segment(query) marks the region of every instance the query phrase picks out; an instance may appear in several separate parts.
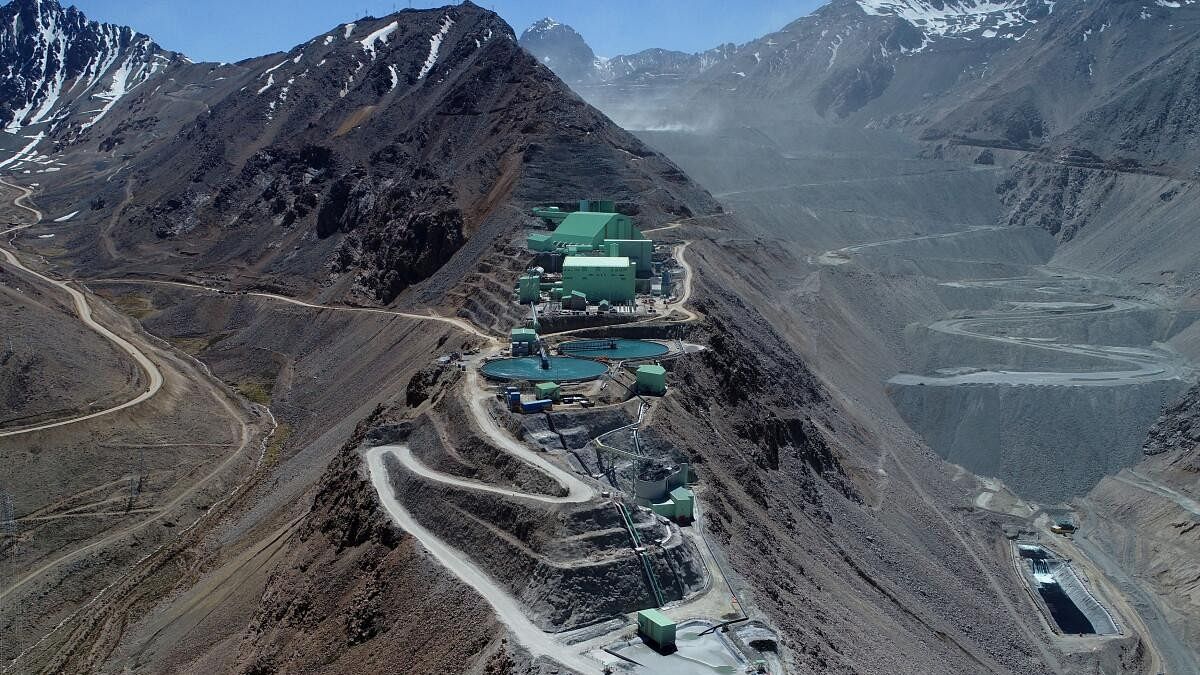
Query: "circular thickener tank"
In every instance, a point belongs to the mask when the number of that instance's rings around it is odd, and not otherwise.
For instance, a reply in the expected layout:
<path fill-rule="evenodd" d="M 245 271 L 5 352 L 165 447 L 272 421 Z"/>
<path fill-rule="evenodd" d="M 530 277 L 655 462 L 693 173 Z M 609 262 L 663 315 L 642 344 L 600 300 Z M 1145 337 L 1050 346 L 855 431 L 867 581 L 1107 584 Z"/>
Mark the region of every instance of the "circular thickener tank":
<path fill-rule="evenodd" d="M 501 380 L 542 382 L 547 381 L 566 382 L 592 380 L 602 376 L 607 370 L 606 365 L 590 360 L 558 356 L 549 358 L 549 369 L 542 369 L 540 356 L 493 360 L 483 365 L 481 371 L 488 379 Z"/>
<path fill-rule="evenodd" d="M 620 338 L 600 339 L 577 340 L 564 343 L 558 347 L 561 353 L 583 358 L 594 359 L 603 357 L 613 360 L 628 360 L 653 358 L 661 356 L 669 352 L 669 348 L 662 344 L 650 341 Z"/>

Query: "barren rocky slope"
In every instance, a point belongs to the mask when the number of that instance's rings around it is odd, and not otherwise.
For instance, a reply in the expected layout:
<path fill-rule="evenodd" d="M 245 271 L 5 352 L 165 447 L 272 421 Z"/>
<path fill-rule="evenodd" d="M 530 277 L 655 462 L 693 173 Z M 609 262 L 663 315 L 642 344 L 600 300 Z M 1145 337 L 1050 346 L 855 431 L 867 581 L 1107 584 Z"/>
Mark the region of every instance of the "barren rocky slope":
<path fill-rule="evenodd" d="M 1143 461 L 1098 485 L 1082 503 L 1083 521 L 1082 540 L 1100 550 L 1098 555 L 1129 580 L 1128 584 L 1150 595 L 1161 612 L 1157 617 L 1153 608 L 1147 611 L 1148 619 L 1166 621 L 1183 644 L 1195 644 L 1200 637 L 1200 589 L 1196 583 L 1200 573 L 1195 551 L 1200 550 L 1200 485 L 1197 453 L 1200 419 L 1200 388 L 1194 387 L 1177 402 L 1166 409 L 1151 430 L 1144 447 L 1145 457 Z M 1197 668 L 1200 661 L 1193 659 L 1191 666 Z"/>
<path fill-rule="evenodd" d="M 410 285 L 431 275 L 477 233 L 495 236 L 495 221 L 512 224 L 511 202 L 522 207 L 544 197 L 548 183 L 569 194 L 606 194 L 626 203 L 650 223 L 714 207 L 671 164 L 564 90 L 556 78 L 518 47 L 511 29 L 493 14 L 468 3 L 439 11 L 409 12 L 342 25 L 284 53 L 231 65 L 180 66 L 171 72 L 173 91 L 146 90 L 116 102 L 109 116 L 123 122 L 108 135 L 58 136 L 63 169 L 47 176 L 43 199 L 50 213 L 71 213 L 78 224 L 58 242 L 77 265 L 111 274 L 126 268 L 144 274 L 159 264 L 177 274 L 217 277 L 308 294 L 325 287 L 325 297 L 358 297 L 361 301 L 389 302 Z M 77 172 L 96 158 L 111 167 L 104 182 L 92 182 Z"/>

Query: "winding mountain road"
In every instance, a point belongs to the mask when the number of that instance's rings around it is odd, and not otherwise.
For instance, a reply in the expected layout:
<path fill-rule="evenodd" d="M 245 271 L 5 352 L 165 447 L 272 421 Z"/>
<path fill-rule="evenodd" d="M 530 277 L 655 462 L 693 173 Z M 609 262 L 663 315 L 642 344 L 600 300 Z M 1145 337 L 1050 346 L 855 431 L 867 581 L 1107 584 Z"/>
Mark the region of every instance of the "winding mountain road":
<path fill-rule="evenodd" d="M 1157 381 L 1190 379 L 1195 373 L 1184 358 L 1159 344 L 1149 348 L 1069 343 L 1050 339 L 1008 335 L 1003 326 L 1043 322 L 1160 308 L 1148 301 L 1120 298 L 1102 303 L 1063 301 L 1058 298 L 1078 295 L 1078 291 L 1059 289 L 1053 286 L 1089 281 L 1083 276 L 1060 276 L 956 281 L 942 283 L 945 287 L 1011 289 L 1032 285 L 1028 290 L 1054 297 L 1057 301 L 1008 303 L 1010 310 L 982 310 L 974 316 L 946 319 L 927 325 L 928 330 L 943 334 L 1097 359 L 1112 362 L 1117 368 L 1098 371 L 1022 371 L 962 367 L 957 372 L 928 376 L 902 372 L 888 380 L 891 385 L 954 386 L 972 384 L 1059 386 L 1116 386 Z M 894 238 L 851 245 L 822 253 L 818 259 L 819 264 L 836 266 L 850 262 L 852 254 L 875 248 L 911 242 L 943 239 L 1011 228 L 996 226 L 979 226 L 953 232 Z"/>
<path fill-rule="evenodd" d="M 1008 304 L 1017 311 L 986 311 L 977 316 L 941 320 L 928 325 L 929 330 L 944 334 L 1092 358 L 1110 362 L 1124 368 L 1098 371 L 1028 371 L 981 369 L 965 369 L 961 373 L 933 376 L 899 374 L 890 379 L 888 383 L 906 385 L 953 386 L 968 384 L 990 384 L 1056 386 L 1117 386 L 1167 380 L 1185 380 L 1193 377 L 1194 371 L 1184 358 L 1164 346 L 1140 347 L 1070 343 L 1052 339 L 1007 335 L 1004 326 L 1115 314 L 1146 309 L 1158 309 L 1152 303 L 1140 300 L 1114 299 L 1103 303 L 1065 302 L 1013 302 Z M 1030 282 L 1038 284 L 1037 292 L 1056 295 L 1060 293 L 1047 285 L 1056 282 L 1077 282 L 1081 279 L 1014 279 L 970 282 L 950 282 L 957 287 L 1011 285 Z"/>
<path fill-rule="evenodd" d="M 497 338 L 482 331 L 462 319 L 431 314 L 422 314 L 377 308 L 319 304 L 271 293 L 250 291 L 236 293 L 241 295 L 264 298 L 302 307 L 328 311 L 368 313 L 402 317 L 417 320 L 444 323 L 489 342 L 498 344 Z M 171 286 L 218 293 L 229 293 L 222 289 L 194 283 L 129 277 L 117 277 L 115 278 L 98 278 L 88 280 L 97 283 L 120 283 Z"/>
<path fill-rule="evenodd" d="M 413 455 L 410 447 L 405 444 L 379 446 L 375 448 L 392 454 L 405 469 L 422 478 L 435 482 L 459 488 L 489 493 L 509 497 L 552 504 L 577 502 L 582 500 L 570 495 L 562 497 L 529 493 L 497 487 L 480 481 L 462 478 L 443 473 L 430 468 Z"/>
<path fill-rule="evenodd" d="M 70 296 L 80 320 L 89 328 L 130 356 L 145 373 L 148 379 L 147 388 L 136 397 L 113 407 L 100 411 L 53 422 L 12 430 L 0 431 L 0 438 L 33 433 L 101 417 L 135 406 L 153 397 L 162 387 L 164 381 L 161 371 L 147 355 L 128 341 L 94 320 L 91 310 L 84 294 L 65 283 L 46 276 L 27 267 L 9 250 L 0 247 L 0 254 L 7 264 L 40 281 L 63 290 Z M 30 191 L 26 188 L 19 188 L 25 193 L 12 202 L 16 205 L 28 210 L 40 221 L 42 217 L 41 211 L 19 203 L 28 198 Z M 7 229 L 0 235 L 30 226 L 25 225 Z M 10 187 L 18 187 L 5 182 Z"/>

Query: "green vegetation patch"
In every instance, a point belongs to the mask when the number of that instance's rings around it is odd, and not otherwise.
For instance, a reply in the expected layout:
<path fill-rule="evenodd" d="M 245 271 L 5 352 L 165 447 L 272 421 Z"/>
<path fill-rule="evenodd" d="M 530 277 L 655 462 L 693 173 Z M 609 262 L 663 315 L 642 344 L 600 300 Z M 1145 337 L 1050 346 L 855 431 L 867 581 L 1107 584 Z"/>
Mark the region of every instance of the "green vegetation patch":
<path fill-rule="evenodd" d="M 264 406 L 269 405 L 273 386 L 273 381 L 263 378 L 254 377 L 239 380 L 234 386 L 238 393 L 253 402 Z"/>
<path fill-rule="evenodd" d="M 286 443 L 290 437 L 291 432 L 291 428 L 287 423 L 279 423 L 270 439 L 268 440 L 264 456 L 264 464 L 267 466 L 273 466 L 278 463 L 279 458 Z"/>
<path fill-rule="evenodd" d="M 127 315 L 139 320 L 143 319 L 158 310 L 148 297 L 135 293 L 128 293 L 121 295 L 112 297 L 110 301 L 118 310 Z"/>
<path fill-rule="evenodd" d="M 190 355 L 197 356 L 210 349 L 228 337 L 231 333 L 225 332 L 209 336 L 173 337 L 166 338 L 172 345 Z"/>

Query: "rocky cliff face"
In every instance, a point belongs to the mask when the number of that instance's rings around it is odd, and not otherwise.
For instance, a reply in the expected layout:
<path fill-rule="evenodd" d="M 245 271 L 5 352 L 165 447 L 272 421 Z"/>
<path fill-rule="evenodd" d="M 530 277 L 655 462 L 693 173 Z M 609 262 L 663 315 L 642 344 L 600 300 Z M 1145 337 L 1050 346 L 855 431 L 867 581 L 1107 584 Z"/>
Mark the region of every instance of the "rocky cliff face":
<path fill-rule="evenodd" d="M 1171 452 L 1189 452 L 1200 446 L 1200 385 L 1189 390 L 1176 402 L 1165 410 L 1150 430 L 1143 449 L 1146 455 L 1158 455 Z"/>

